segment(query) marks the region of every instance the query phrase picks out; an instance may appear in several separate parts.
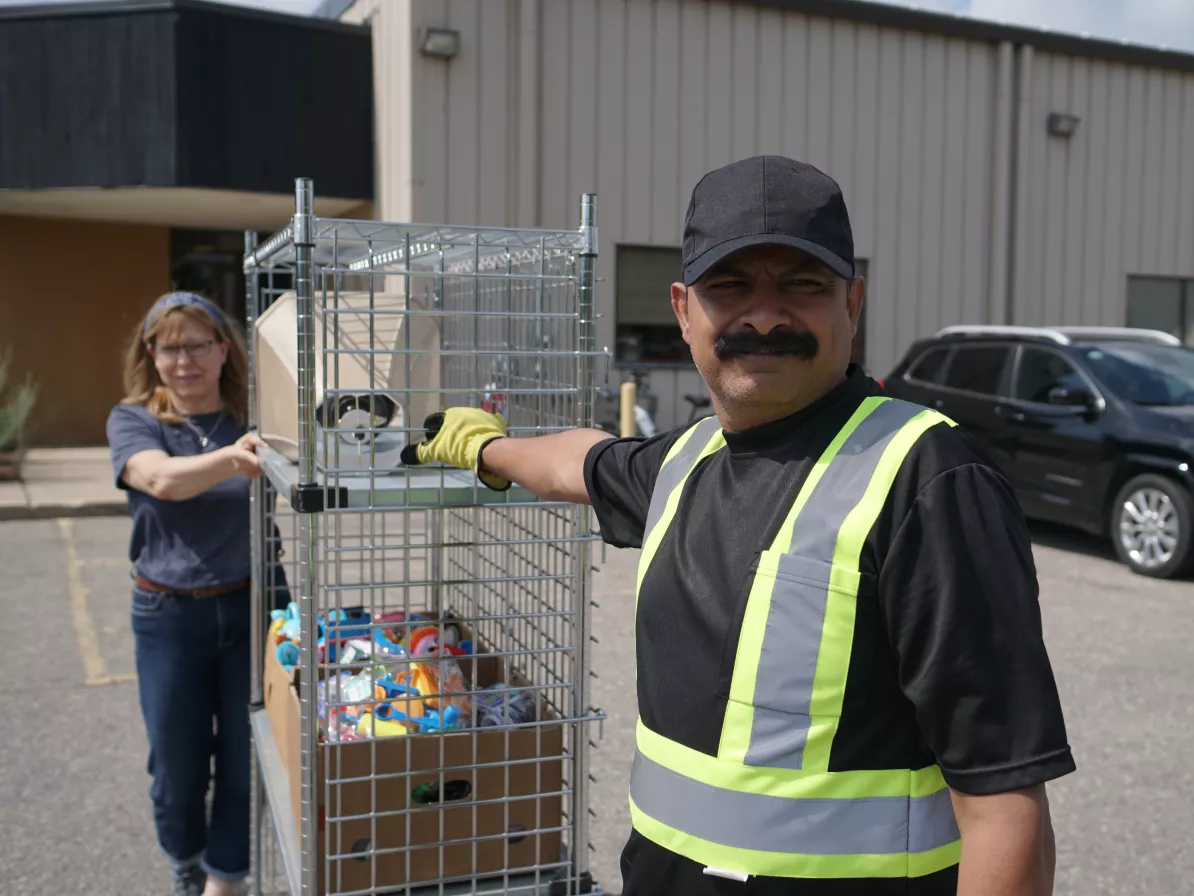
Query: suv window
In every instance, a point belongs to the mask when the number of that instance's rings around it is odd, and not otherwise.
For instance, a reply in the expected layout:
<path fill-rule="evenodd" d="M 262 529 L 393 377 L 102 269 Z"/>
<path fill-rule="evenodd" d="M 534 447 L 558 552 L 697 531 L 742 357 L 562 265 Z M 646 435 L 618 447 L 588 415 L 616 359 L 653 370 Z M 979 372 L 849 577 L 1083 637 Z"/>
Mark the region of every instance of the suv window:
<path fill-rule="evenodd" d="M 1048 403 L 1049 392 L 1056 387 L 1062 387 L 1067 389 L 1086 388 L 1086 383 L 1073 365 L 1066 359 L 1055 353 L 1037 348 L 1025 347 L 1020 360 L 1014 392 L 1015 399 L 1043 404 Z"/>
<path fill-rule="evenodd" d="M 949 387 L 973 393 L 988 395 L 999 395 L 1005 365 L 1010 355 L 1010 349 L 1005 346 L 970 346 L 956 348 L 949 365 L 944 384 Z"/>
<path fill-rule="evenodd" d="M 948 354 L 948 348 L 939 347 L 933 349 L 922 355 L 911 367 L 907 375 L 909 378 L 925 382 L 936 383 Z"/>

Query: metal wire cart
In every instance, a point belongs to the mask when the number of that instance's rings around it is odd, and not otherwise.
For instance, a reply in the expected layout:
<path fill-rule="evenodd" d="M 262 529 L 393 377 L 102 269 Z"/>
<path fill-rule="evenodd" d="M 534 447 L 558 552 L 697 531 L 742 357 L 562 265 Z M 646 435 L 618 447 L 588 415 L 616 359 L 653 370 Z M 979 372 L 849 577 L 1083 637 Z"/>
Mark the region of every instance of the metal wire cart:
<path fill-rule="evenodd" d="M 602 892 L 589 873 L 589 751 L 602 713 L 588 705 L 591 535 L 587 508 L 541 501 L 517 486 L 501 492 L 486 488 L 471 471 L 400 464 L 401 448 L 424 438 L 424 418 L 451 405 L 481 407 L 503 413 L 515 438 L 592 425 L 594 343 L 595 196 L 582 196 L 580 226 L 572 231 L 452 227 L 316 218 L 313 182 L 298 178 L 293 222 L 261 245 L 245 235 L 252 425 L 269 446 L 253 494 L 253 878 L 255 891 L 308 895 L 506 893 L 530 896 Z"/>

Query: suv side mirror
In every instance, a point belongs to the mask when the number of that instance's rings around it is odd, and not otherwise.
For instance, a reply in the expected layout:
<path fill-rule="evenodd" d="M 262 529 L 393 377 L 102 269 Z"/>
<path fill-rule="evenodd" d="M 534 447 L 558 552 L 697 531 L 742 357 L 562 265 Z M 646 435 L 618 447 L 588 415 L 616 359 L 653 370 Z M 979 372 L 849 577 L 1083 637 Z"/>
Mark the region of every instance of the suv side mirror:
<path fill-rule="evenodd" d="M 1049 390 L 1047 399 L 1049 404 L 1063 406 L 1081 408 L 1092 408 L 1095 403 L 1093 394 L 1087 389 L 1080 387 L 1069 388 L 1060 386 L 1056 386 Z"/>

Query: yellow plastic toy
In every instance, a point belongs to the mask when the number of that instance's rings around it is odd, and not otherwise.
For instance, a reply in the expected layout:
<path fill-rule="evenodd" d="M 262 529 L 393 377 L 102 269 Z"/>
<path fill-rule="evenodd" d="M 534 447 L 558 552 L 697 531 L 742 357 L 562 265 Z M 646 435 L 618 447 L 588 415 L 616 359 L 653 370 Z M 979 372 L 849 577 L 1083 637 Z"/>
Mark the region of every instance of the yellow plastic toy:
<path fill-rule="evenodd" d="M 376 719 L 371 712 L 364 712 L 358 721 L 356 729 L 357 734 L 366 737 L 380 737 L 403 736 L 409 732 L 405 722 Z"/>

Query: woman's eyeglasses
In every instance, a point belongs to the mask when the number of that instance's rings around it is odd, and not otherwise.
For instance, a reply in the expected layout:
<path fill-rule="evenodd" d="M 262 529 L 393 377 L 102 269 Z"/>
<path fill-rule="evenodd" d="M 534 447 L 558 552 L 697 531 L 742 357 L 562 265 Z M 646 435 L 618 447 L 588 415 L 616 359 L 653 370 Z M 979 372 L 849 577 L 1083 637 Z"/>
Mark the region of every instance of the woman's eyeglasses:
<path fill-rule="evenodd" d="M 177 360 L 185 352 L 190 358 L 200 358 L 209 355 L 214 345 L 214 339 L 205 341 L 179 344 L 168 344 L 156 345 L 153 349 L 154 353 L 170 360 Z"/>

